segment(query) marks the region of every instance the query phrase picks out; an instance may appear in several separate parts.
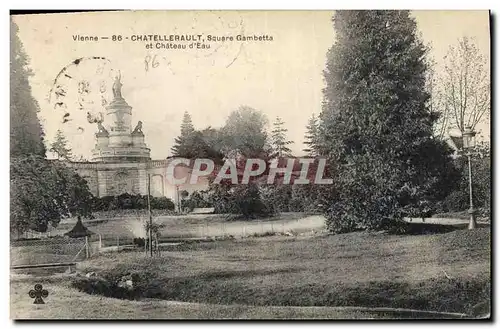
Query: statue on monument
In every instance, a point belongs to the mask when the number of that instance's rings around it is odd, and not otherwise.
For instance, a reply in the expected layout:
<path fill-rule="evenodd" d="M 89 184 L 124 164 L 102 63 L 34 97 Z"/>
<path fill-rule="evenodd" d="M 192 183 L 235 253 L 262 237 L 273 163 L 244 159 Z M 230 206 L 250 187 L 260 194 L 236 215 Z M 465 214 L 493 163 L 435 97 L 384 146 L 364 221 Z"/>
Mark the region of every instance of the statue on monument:
<path fill-rule="evenodd" d="M 103 126 L 102 122 L 104 121 L 103 115 L 100 111 L 97 116 L 92 115 L 90 112 L 87 112 L 87 119 L 89 123 L 96 123 L 98 128 L 98 130 L 97 134 L 106 134 L 107 136 L 108 132 L 107 129 Z"/>
<path fill-rule="evenodd" d="M 142 133 L 140 134 L 144 133 L 142 131 L 142 121 L 138 121 L 138 122 L 132 133 L 133 134 Z"/>
<path fill-rule="evenodd" d="M 119 72 L 118 76 L 115 77 L 115 80 L 112 89 L 114 98 L 116 99 L 120 99 L 123 98 L 121 92 L 122 83 L 121 82 L 121 72 Z"/>
<path fill-rule="evenodd" d="M 97 121 L 98 130 L 98 134 L 108 134 L 108 133 L 107 129 L 103 126 L 101 121 Z"/>
<path fill-rule="evenodd" d="M 104 121 L 103 113 L 101 112 L 100 112 L 96 115 L 94 115 L 89 112 L 87 112 L 87 119 L 89 123 L 93 123 L 102 122 Z"/>

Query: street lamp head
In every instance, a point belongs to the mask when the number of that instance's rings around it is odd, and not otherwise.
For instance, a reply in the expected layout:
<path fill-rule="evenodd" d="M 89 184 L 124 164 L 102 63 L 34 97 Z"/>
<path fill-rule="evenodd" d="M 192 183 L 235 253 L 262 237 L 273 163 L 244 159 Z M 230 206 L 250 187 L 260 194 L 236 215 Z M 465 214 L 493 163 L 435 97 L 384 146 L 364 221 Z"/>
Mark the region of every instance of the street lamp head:
<path fill-rule="evenodd" d="M 466 128 L 465 126 L 463 133 L 462 132 L 463 144 L 463 148 L 466 149 L 470 149 L 475 147 L 475 138 L 476 132 L 472 130 L 472 127 L 468 126 Z"/>

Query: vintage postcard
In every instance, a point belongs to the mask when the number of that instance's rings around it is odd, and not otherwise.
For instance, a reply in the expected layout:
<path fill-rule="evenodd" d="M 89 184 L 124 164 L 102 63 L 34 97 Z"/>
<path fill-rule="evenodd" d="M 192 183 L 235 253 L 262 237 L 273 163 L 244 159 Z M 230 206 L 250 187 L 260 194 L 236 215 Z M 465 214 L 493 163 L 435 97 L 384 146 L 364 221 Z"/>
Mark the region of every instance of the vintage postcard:
<path fill-rule="evenodd" d="M 491 294 L 490 15 L 489 11 L 332 11 L 119 11 L 30 14 L 19 12 L 10 15 L 10 317 L 14 319 L 342 319 L 491 319 Z"/>

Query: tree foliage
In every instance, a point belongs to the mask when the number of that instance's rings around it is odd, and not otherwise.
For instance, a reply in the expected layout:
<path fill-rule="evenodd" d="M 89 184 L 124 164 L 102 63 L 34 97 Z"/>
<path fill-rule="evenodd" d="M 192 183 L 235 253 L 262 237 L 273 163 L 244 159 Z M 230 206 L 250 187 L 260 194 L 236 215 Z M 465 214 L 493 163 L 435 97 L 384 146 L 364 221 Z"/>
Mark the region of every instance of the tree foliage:
<path fill-rule="evenodd" d="M 12 157 L 28 154 L 32 154 L 44 157 L 46 152 L 43 140 L 43 131 L 37 115 L 40 109 L 38 103 L 33 97 L 31 93 L 31 87 L 29 83 L 29 77 L 33 74 L 28 65 L 28 59 L 18 35 L 18 27 L 12 19 L 10 21 L 10 153 Z"/>
<path fill-rule="evenodd" d="M 205 150 L 206 157 L 212 159 L 217 164 L 222 164 L 223 160 L 225 156 L 222 151 L 224 146 L 224 140 L 223 136 L 222 129 L 217 129 L 210 126 L 200 131 L 200 135 L 203 139 L 203 143 Z"/>
<path fill-rule="evenodd" d="M 103 211 L 127 209 L 147 209 L 147 195 L 134 195 L 126 193 L 120 195 L 114 196 L 94 197 L 91 203 L 93 211 Z M 158 197 L 150 196 L 150 205 L 151 209 L 159 209 L 174 210 L 175 206 L 172 200 L 166 197 Z"/>
<path fill-rule="evenodd" d="M 268 162 L 271 151 L 266 130 L 268 121 L 266 116 L 261 112 L 249 107 L 243 106 L 229 114 L 225 124 L 219 131 L 217 136 L 218 142 L 214 144 L 219 147 L 225 159 L 230 159 L 236 162 L 239 177 L 246 164 L 246 159 L 253 158 L 258 158 Z M 242 185 L 233 185 L 229 180 L 224 180 L 219 184 L 211 184 L 209 192 L 210 196 L 210 202 L 218 213 L 235 213 L 243 215 L 246 219 L 267 214 L 268 210 L 263 201 L 258 184 L 256 184 L 255 179 L 251 179 L 250 184 Z M 212 181 L 217 173 L 221 168 L 216 168 L 214 175 L 210 180 Z"/>
<path fill-rule="evenodd" d="M 237 185 L 229 186 L 217 184 L 212 185 L 210 191 L 210 201 L 213 206 L 216 213 L 237 214 L 242 215 L 244 218 L 249 219 L 267 216 L 273 212 L 267 207 L 266 203 L 262 197 L 258 184 L 254 183 L 250 183 L 246 185 Z"/>
<path fill-rule="evenodd" d="M 191 211 L 195 208 L 208 208 L 213 206 L 213 205 L 209 198 L 209 193 L 206 191 L 193 191 L 189 197 L 190 198 L 183 199 L 181 202 L 181 208 L 184 210 Z"/>
<path fill-rule="evenodd" d="M 491 200 L 491 151 L 490 144 L 486 142 L 480 142 L 470 151 L 471 159 L 471 164 L 473 180 L 473 199 L 474 207 L 480 209 L 480 214 L 486 216 L 490 216 Z M 454 161 L 459 174 L 457 179 L 458 183 L 454 189 L 439 205 L 439 212 L 459 212 L 469 209 L 470 204 L 469 183 L 469 175 L 468 160 L 463 150 L 460 150 L 458 156 Z"/>
<path fill-rule="evenodd" d="M 189 113 L 185 112 L 182 124 L 181 125 L 181 134 L 175 139 L 175 143 L 172 149 L 173 156 L 186 158 L 189 159 L 204 158 L 211 159 L 218 163 L 222 161 L 223 156 L 220 150 L 221 149 L 220 132 L 217 130 L 209 127 L 201 131 L 196 130 L 193 125 Z"/>
<path fill-rule="evenodd" d="M 437 117 L 427 107 L 429 95 L 425 90 L 426 72 L 427 67 L 425 57 L 427 49 L 417 37 L 416 24 L 407 11 L 341 11 L 336 13 L 334 20 L 337 41 L 329 51 L 324 74 L 327 86 L 324 90 L 324 104 L 322 112 L 321 143 L 329 160 L 329 171 L 333 174 L 334 185 L 330 190 L 330 200 L 326 212 L 328 226 L 333 231 L 341 232 L 359 229 L 374 229 L 388 227 L 396 224 L 406 215 L 424 210 L 431 202 L 445 197 L 451 188 L 453 167 L 449 159 L 449 151 L 443 142 L 433 139 L 433 125 Z"/>
<path fill-rule="evenodd" d="M 306 131 L 304 145 L 305 143 L 307 147 L 302 150 L 309 156 L 314 156 L 318 155 L 319 143 L 319 121 L 317 116 L 313 113 L 310 118 L 306 127 Z"/>
<path fill-rule="evenodd" d="M 190 114 L 186 111 L 183 116 L 183 119 L 181 125 L 181 132 L 179 136 L 175 139 L 175 143 L 171 149 L 173 156 L 187 158 L 191 158 L 191 154 L 193 145 L 193 136 L 195 132 L 195 128 L 194 128 Z"/>
<path fill-rule="evenodd" d="M 34 231 L 45 232 L 51 224 L 55 228 L 62 217 L 79 216 L 86 218 L 91 216 L 92 196 L 88 188 L 86 181 L 75 172 L 58 161 L 52 161 L 32 155 L 21 157 L 11 158 L 11 178 L 10 182 L 11 192 L 10 212 L 11 216 L 11 233 L 19 234 L 29 229 Z"/>
<path fill-rule="evenodd" d="M 286 135 L 288 131 L 284 126 L 284 121 L 280 117 L 276 117 L 276 119 L 273 125 L 273 129 L 271 132 L 271 146 L 273 154 L 270 156 L 274 158 L 277 157 L 284 157 L 291 156 L 293 151 L 287 146 L 293 143 L 293 142 L 287 139 Z"/>
<path fill-rule="evenodd" d="M 265 206 L 268 213 L 273 214 L 277 214 L 283 212 L 295 211 L 291 209 L 290 202 L 292 198 L 292 193 L 293 185 L 287 184 L 275 184 L 271 185 L 263 184 L 259 188 L 261 198 Z"/>
<path fill-rule="evenodd" d="M 321 213 L 324 204 L 326 200 L 330 200 L 330 192 L 328 187 L 324 185 L 307 184 L 303 185 L 291 185 L 291 194 L 289 202 L 289 211 L 302 212 L 306 212 Z M 327 198 L 324 201 L 324 195 Z"/>
<path fill-rule="evenodd" d="M 266 129 L 268 123 L 268 119 L 263 113 L 248 106 L 242 106 L 237 110 L 231 112 L 224 126 L 221 130 L 221 135 L 223 147 L 222 151 L 227 158 L 235 158 L 239 156 L 250 158 L 261 157 L 263 153 L 269 153 L 269 148 Z"/>
<path fill-rule="evenodd" d="M 56 154 L 58 159 L 66 160 L 71 161 L 73 156 L 71 148 L 68 145 L 68 143 L 64 135 L 61 130 L 57 130 L 56 137 L 55 135 L 55 139 L 51 144 L 50 151 Z"/>
<path fill-rule="evenodd" d="M 426 90 L 429 95 L 428 105 L 429 109 L 437 118 L 434 124 L 434 135 L 438 138 L 442 139 L 446 137 L 448 133 L 449 127 L 449 121 L 450 117 L 445 113 L 446 109 L 444 105 L 443 98 L 442 89 L 440 85 L 440 80 L 439 75 L 437 72 L 437 65 L 433 58 L 427 59 L 426 84 Z"/>

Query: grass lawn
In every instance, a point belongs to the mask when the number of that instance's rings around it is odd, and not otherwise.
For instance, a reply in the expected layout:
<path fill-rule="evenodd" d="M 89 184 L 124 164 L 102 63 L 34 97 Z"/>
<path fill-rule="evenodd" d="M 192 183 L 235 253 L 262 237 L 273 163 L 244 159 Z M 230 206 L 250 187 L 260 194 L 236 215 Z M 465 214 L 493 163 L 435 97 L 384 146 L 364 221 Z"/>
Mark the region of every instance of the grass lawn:
<path fill-rule="evenodd" d="M 67 277 L 55 276 L 51 277 L 35 278 L 30 276 L 14 275 L 11 279 L 11 309 L 10 318 L 15 319 L 117 319 L 212 319 L 365 319 L 390 318 L 390 313 L 372 312 L 354 309 L 336 309 L 319 307 L 313 308 L 289 307 L 258 307 L 235 305 L 211 305 L 191 303 L 183 303 L 152 299 L 139 301 L 110 298 L 80 292 L 71 287 Z M 44 305 L 33 305 L 33 299 L 29 298 L 28 293 L 35 283 L 42 283 L 44 288 L 49 290 L 49 295 Z"/>
<path fill-rule="evenodd" d="M 358 233 L 308 238 L 273 237 L 194 244 L 175 251 L 163 251 L 162 256 L 152 259 L 146 258 L 143 253 L 119 253 L 97 258 L 80 264 L 83 271 L 94 271 L 111 283 L 125 275 L 134 275 L 136 285 L 133 297 L 231 305 L 238 304 L 261 306 L 342 306 L 397 307 L 427 310 L 466 313 L 489 296 L 490 268 L 490 238 L 489 227 L 472 231 L 460 230 L 444 234 L 403 236 L 371 233 Z M 92 284 L 86 280 L 76 280 L 75 286 L 88 291 Z M 117 292 L 107 292 L 111 296 Z"/>
<path fill-rule="evenodd" d="M 401 317 L 401 314 L 375 313 L 349 309 L 332 309 L 333 306 L 352 306 L 406 308 L 471 314 L 473 306 L 488 300 L 490 276 L 490 228 L 481 228 L 476 230 L 459 230 L 443 234 L 423 235 L 391 235 L 383 233 L 354 233 L 331 236 L 301 237 L 267 237 L 182 245 L 163 251 L 161 256 L 150 259 L 141 252 L 126 252 L 102 255 L 79 264 L 79 270 L 83 273 L 95 271 L 98 278 L 49 276 L 36 278 L 31 276 L 18 275 L 11 278 L 11 317 L 18 318 L 300 318 L 360 318 Z M 35 282 L 41 282 L 49 291 L 50 308 L 32 304 L 27 292 Z M 130 275 L 134 282 L 134 290 L 117 289 L 116 281 L 125 275 Z"/>

